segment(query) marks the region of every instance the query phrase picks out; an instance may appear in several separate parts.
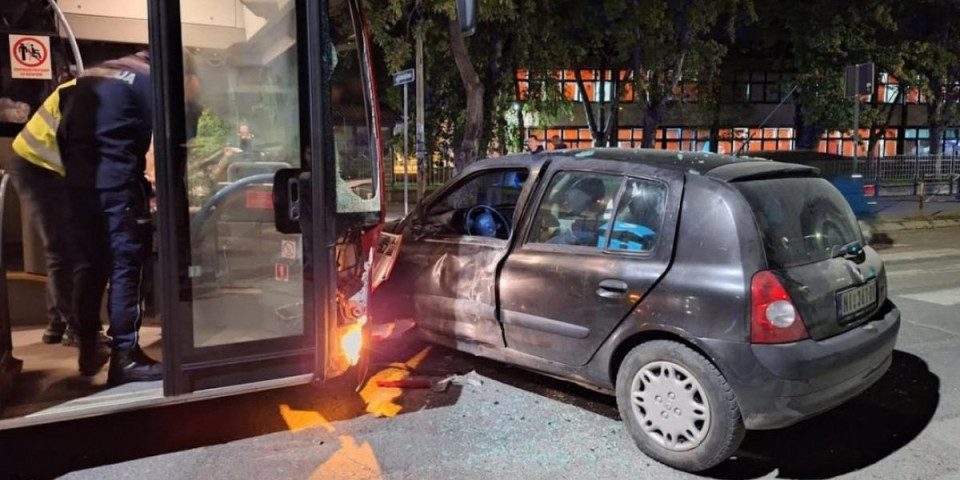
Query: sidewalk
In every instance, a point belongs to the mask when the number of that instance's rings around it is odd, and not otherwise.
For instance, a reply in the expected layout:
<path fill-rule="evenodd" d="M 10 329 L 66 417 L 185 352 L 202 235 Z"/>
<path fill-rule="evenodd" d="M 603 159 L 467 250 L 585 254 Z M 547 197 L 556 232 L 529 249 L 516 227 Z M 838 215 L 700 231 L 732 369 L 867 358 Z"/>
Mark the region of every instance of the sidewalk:
<path fill-rule="evenodd" d="M 876 207 L 878 214 L 881 218 L 890 218 L 894 219 L 918 215 L 919 209 L 919 205 L 918 198 L 913 196 L 907 196 L 905 197 L 880 197 L 876 199 Z M 927 197 L 922 211 L 926 215 L 936 216 L 950 214 L 960 214 L 960 199 L 953 196 L 937 196 L 933 197 Z"/>
<path fill-rule="evenodd" d="M 880 197 L 877 201 L 877 218 L 873 223 L 874 227 L 877 232 L 887 233 L 905 230 L 960 227 L 960 199 L 946 196 L 939 196 L 935 197 L 929 197 L 923 206 L 922 213 L 917 197 Z"/>

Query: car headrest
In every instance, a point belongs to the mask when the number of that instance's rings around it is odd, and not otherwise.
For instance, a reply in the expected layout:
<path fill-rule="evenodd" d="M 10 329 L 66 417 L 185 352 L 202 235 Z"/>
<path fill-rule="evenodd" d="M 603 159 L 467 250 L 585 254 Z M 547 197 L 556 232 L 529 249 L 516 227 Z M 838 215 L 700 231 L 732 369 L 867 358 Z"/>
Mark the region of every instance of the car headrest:
<path fill-rule="evenodd" d="M 574 214 L 578 214 L 583 212 L 590 206 L 605 196 L 606 192 L 606 188 L 601 180 L 596 178 L 583 178 L 576 182 L 565 194 L 563 202 L 568 212 Z"/>

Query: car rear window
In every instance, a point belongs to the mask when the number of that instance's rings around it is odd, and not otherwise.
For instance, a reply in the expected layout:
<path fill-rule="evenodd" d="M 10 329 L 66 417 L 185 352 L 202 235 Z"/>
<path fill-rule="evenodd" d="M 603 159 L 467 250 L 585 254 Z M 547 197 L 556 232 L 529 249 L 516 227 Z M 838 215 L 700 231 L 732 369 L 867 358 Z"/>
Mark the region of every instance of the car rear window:
<path fill-rule="evenodd" d="M 857 242 L 862 243 L 862 237 L 854 214 L 842 194 L 825 179 L 812 177 L 766 179 L 741 182 L 735 184 L 753 210 L 763 240 L 769 268 L 778 269 L 826 260 L 844 251 L 845 247 Z"/>

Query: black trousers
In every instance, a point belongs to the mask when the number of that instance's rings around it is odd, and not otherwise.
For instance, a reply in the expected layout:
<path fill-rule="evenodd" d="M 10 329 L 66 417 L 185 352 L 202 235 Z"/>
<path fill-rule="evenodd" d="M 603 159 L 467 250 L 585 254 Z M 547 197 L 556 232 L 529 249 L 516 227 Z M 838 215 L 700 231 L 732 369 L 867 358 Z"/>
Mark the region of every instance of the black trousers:
<path fill-rule="evenodd" d="M 79 227 L 76 242 L 78 246 L 76 299 L 78 319 L 84 332 L 93 325 L 91 318 L 98 318 L 101 298 L 108 281 L 110 286 L 108 296 L 109 329 L 107 333 L 112 337 L 114 350 L 130 350 L 138 346 L 138 335 L 143 316 L 143 306 L 146 266 L 151 251 L 152 235 L 149 214 L 149 187 L 145 181 L 131 183 L 115 189 L 101 190 L 82 188 L 71 188 L 70 195 Z"/>
<path fill-rule="evenodd" d="M 46 296 L 48 318 L 52 329 L 63 331 L 68 324 L 72 329 L 78 327 L 73 304 L 75 254 L 71 211 L 67 185 L 63 176 L 53 171 L 36 165 L 20 157 L 14 157 L 9 164 L 11 180 L 22 203 L 27 206 L 32 213 L 32 222 L 39 232 L 44 247 L 47 273 Z M 91 325 L 95 332 L 100 330 L 100 318 L 94 318 L 95 326 Z"/>

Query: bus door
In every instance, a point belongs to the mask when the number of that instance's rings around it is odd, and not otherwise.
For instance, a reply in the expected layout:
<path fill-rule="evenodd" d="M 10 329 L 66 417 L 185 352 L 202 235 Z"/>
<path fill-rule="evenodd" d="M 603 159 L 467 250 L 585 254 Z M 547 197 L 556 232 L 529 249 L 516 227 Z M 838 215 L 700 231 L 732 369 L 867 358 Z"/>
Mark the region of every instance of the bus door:
<path fill-rule="evenodd" d="M 329 109 L 331 57 L 327 1 L 294 0 L 270 2 L 209 1 L 200 8 L 194 0 L 150 0 L 149 22 L 155 95 L 155 154 L 157 169 L 157 225 L 159 302 L 163 338 L 164 396 L 281 379 L 297 381 L 322 380 L 328 328 L 335 292 L 331 250 L 335 209 L 324 193 L 334 153 Z M 225 31 L 229 39 L 193 34 L 191 19 L 197 15 L 236 23 L 242 17 L 242 31 Z"/>

